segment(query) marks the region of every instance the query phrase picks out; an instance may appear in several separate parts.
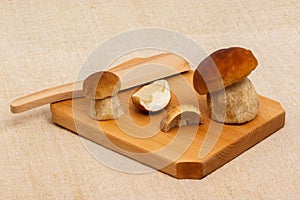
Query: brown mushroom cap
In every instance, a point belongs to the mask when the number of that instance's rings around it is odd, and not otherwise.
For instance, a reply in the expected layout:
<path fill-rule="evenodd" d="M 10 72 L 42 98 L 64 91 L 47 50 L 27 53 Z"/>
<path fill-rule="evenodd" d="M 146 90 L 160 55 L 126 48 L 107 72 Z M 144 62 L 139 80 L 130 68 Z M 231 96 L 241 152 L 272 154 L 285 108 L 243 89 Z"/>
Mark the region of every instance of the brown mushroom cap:
<path fill-rule="evenodd" d="M 216 91 L 233 84 L 242 80 L 250 74 L 252 70 L 254 70 L 258 64 L 257 60 L 251 51 L 240 47 L 232 47 L 227 49 L 223 49 L 216 51 L 202 61 L 194 72 L 193 83 L 195 90 L 201 95 L 207 94 L 208 92 L 212 92 Z"/>
<path fill-rule="evenodd" d="M 83 89 L 84 95 L 86 98 L 95 99 L 103 99 L 107 97 L 115 96 L 118 92 L 120 89 L 121 85 L 120 78 L 116 75 L 113 73 L 106 71 L 101 71 L 93 74 L 86 78 L 83 83 Z"/>

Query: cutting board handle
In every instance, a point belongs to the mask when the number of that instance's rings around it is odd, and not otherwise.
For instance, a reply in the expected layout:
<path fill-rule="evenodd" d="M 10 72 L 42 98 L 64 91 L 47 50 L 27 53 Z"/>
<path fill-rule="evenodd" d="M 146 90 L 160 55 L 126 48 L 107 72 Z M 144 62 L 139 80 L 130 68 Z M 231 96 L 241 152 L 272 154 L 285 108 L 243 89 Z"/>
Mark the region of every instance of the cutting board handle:
<path fill-rule="evenodd" d="M 128 76 L 127 72 L 131 71 L 134 68 L 144 66 L 148 64 L 154 64 L 166 66 L 170 67 L 173 70 L 162 70 L 158 72 L 160 73 L 155 72 L 141 73 L 143 70 L 140 69 L 140 74 L 135 74 L 130 77 L 126 78 L 131 81 L 122 83 L 121 91 L 123 90 L 158 79 L 173 75 L 184 72 L 190 70 L 189 63 L 178 55 L 170 53 L 164 53 L 145 58 L 135 58 L 128 61 L 108 70 L 116 74 L 121 78 L 125 75 Z M 75 88 L 81 88 L 83 81 L 74 82 L 62 85 L 36 92 L 25 96 L 12 101 L 10 105 L 10 109 L 12 113 L 20 113 L 40 106 L 60 101 L 74 98 L 83 97 L 83 90 Z"/>

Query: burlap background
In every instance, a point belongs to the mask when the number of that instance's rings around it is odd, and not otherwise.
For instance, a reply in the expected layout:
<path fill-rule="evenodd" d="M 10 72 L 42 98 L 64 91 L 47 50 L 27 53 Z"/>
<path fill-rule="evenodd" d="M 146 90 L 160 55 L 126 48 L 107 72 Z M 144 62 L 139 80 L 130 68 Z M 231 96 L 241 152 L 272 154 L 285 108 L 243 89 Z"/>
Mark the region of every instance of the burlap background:
<path fill-rule="evenodd" d="M 300 195 L 299 169 L 300 163 L 299 111 L 300 101 L 299 89 L 300 73 L 300 4 L 299 0 L 287 1 L 235 1 L 182 1 L 120 1 L 27 1 L 1 0 L 0 5 L 0 127 L 0 199 L 297 199 Z M 49 87 L 73 81 L 82 63 L 89 53 L 102 41 L 117 33 L 132 29 L 152 26 L 173 29 L 193 38 L 208 52 L 227 46 L 244 46 L 252 50 L 259 59 L 260 65 L 251 77 L 259 93 L 279 101 L 287 111 L 286 124 L 284 128 L 202 180 L 178 180 L 159 172 L 137 175 L 127 174 L 110 169 L 97 162 L 85 149 L 76 135 L 54 125 L 51 121 L 49 105 L 25 113 L 14 115 L 9 112 L 9 101 L 26 94 Z"/>

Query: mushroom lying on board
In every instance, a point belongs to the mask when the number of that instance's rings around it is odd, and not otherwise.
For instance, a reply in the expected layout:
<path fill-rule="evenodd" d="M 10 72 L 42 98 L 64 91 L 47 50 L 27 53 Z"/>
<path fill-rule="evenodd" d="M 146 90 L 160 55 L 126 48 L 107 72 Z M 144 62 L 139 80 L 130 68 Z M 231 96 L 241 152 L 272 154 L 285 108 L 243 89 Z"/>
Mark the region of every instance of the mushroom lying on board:
<path fill-rule="evenodd" d="M 161 130 L 164 132 L 168 132 L 171 128 L 176 127 L 180 127 L 188 125 L 197 124 L 203 124 L 204 122 L 200 112 L 199 113 L 199 109 L 192 105 L 185 105 L 185 104 L 180 106 L 174 107 L 168 112 L 166 117 L 162 119 L 161 124 Z"/>
<path fill-rule="evenodd" d="M 120 89 L 121 85 L 120 80 L 118 76 L 110 72 L 105 71 L 101 71 L 93 74 L 86 78 L 83 83 L 83 88 L 84 96 L 90 99 L 91 104 L 90 105 L 89 114 L 93 119 L 100 120 L 104 120 L 115 119 L 121 117 L 124 113 L 124 112 L 120 104 L 120 101 L 117 95 Z"/>
<path fill-rule="evenodd" d="M 231 47 L 231 48 L 219 50 L 213 53 L 202 61 L 194 72 L 193 83 L 195 90 L 201 95 L 207 94 L 207 102 L 211 112 L 211 118 L 216 121 L 231 124 L 239 124 L 247 122 L 255 118 L 258 112 L 259 102 L 258 96 L 252 83 L 246 77 L 255 69 L 258 64 L 257 60 L 250 50 L 238 47 Z M 225 109 L 225 120 L 222 113 L 222 109 Z M 225 98 L 224 95 L 224 86 L 225 88 Z"/>
<path fill-rule="evenodd" d="M 156 112 L 163 109 L 169 104 L 171 97 L 171 95 L 169 85 L 167 81 L 165 80 L 159 80 L 144 86 L 135 91 L 131 98 L 134 105 L 134 106 L 142 111 L 151 112 Z"/>

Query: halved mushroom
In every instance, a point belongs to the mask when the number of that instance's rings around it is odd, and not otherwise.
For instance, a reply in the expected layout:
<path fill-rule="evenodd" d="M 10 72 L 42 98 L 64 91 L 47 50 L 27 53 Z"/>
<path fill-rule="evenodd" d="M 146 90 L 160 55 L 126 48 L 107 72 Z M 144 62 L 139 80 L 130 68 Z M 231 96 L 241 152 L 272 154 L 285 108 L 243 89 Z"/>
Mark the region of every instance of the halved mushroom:
<path fill-rule="evenodd" d="M 155 112 L 161 110 L 166 107 L 169 103 L 171 98 L 171 95 L 169 85 L 167 81 L 165 80 L 159 80 L 147 85 L 140 88 L 133 94 L 131 98 L 134 105 L 136 107 L 142 111 Z"/>
<path fill-rule="evenodd" d="M 197 125 L 202 123 L 203 125 L 204 121 L 199 110 L 199 109 L 192 105 L 182 105 L 180 106 L 174 107 L 168 112 L 166 117 L 162 119 L 161 124 L 161 130 L 164 132 L 168 132 L 171 128 L 175 127 L 179 127 L 193 124 Z"/>

